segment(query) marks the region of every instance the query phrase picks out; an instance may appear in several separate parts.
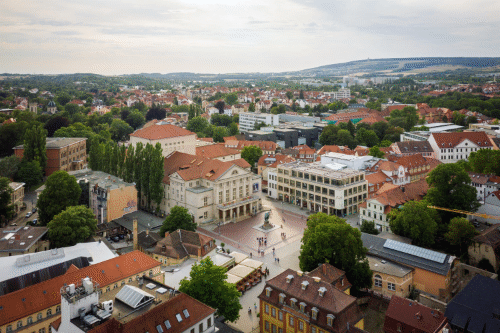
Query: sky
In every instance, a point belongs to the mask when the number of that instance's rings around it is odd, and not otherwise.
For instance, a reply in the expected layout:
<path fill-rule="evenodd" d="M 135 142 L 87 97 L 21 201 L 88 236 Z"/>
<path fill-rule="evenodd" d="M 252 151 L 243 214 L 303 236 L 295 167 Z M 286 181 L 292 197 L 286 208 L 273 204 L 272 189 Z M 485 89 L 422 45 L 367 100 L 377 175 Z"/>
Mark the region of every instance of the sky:
<path fill-rule="evenodd" d="M 291 0 L 104 0 L 1 0 L 0 5 L 0 73 L 47 74 L 72 73 L 93 73 L 106 75 L 185 72 L 208 73 L 274 72 L 291 71 L 356 60 L 401 57 L 500 57 L 500 0 L 460 0 L 311 0 L 307 1 Z"/>

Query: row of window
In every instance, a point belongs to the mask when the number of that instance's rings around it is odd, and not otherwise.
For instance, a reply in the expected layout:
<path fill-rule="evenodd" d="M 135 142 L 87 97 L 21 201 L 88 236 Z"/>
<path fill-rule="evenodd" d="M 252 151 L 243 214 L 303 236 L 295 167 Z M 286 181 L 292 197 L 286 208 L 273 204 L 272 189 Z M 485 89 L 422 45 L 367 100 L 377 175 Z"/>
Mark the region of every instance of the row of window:
<path fill-rule="evenodd" d="M 374 280 L 374 286 L 382 288 L 383 286 L 382 277 L 379 275 L 375 275 Z M 396 285 L 395 283 L 387 282 L 387 286 L 388 290 L 392 291 L 396 291 Z"/>
<path fill-rule="evenodd" d="M 363 174 L 344 179 L 343 180 L 331 179 L 330 178 L 316 175 L 307 173 L 299 172 L 292 170 L 290 175 L 293 177 L 301 178 L 306 180 L 315 181 L 326 184 L 332 184 L 330 185 L 340 186 L 349 184 L 364 180 L 364 176 Z M 279 174 L 289 175 L 290 174 L 289 170 L 283 169 L 278 169 Z"/>
<path fill-rule="evenodd" d="M 26 321 L 26 325 L 28 326 L 32 324 L 33 324 L 33 317 L 29 316 Z M 24 324 L 22 320 L 17 321 L 17 328 L 15 329 L 19 329 L 22 328 Z M 48 309 L 46 312 L 46 318 L 52 316 L 52 309 Z M 6 332 L 12 332 L 13 330 L 13 326 L 9 324 L 6 328 Z M 37 317 L 37 322 L 42 320 L 43 318 L 43 314 L 38 312 Z M 61 308 L 59 304 L 56 308 L 56 314 L 58 314 L 61 312 Z M 45 333 L 45 328 L 39 329 L 39 333 L 42 333 L 42 329 L 44 333 Z M 1 329 L 0 328 L 0 333 L 1 333 Z"/>

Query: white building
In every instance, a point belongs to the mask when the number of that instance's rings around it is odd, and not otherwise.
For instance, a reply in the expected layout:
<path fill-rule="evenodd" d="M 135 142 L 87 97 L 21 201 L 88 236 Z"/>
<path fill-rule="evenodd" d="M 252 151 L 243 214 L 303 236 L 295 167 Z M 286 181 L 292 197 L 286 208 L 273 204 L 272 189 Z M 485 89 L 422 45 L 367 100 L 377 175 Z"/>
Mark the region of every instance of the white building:
<path fill-rule="evenodd" d="M 431 146 L 436 154 L 436 158 L 443 163 L 454 163 L 460 160 L 467 160 L 471 152 L 475 152 L 481 149 L 492 149 L 493 145 L 485 132 L 454 132 L 452 133 L 432 133 L 429 138 L 429 142 Z"/>
<path fill-rule="evenodd" d="M 330 165 L 343 165 L 348 168 L 356 170 L 360 170 L 365 169 L 375 163 L 378 159 L 368 155 L 366 156 L 359 156 L 343 154 L 339 153 L 329 152 L 321 155 L 321 164 L 325 166 Z"/>
<path fill-rule="evenodd" d="M 196 154 L 196 147 L 197 143 L 196 138 L 196 134 L 185 129 L 174 125 L 160 123 L 139 129 L 130 135 L 130 143 L 135 147 L 138 142 L 142 142 L 145 146 L 148 142 L 154 146 L 158 143 L 160 143 L 163 150 L 163 156 L 167 156 L 175 151 L 183 152 L 189 154 Z"/>
<path fill-rule="evenodd" d="M 477 199 L 482 203 L 484 203 L 486 198 L 492 193 L 500 190 L 500 177 L 494 175 L 490 175 L 468 172 L 471 179 L 471 186 L 475 187 L 477 191 Z M 500 210 L 499 213 L 500 215 Z"/>
<path fill-rule="evenodd" d="M 255 123 L 263 123 L 269 126 L 275 126 L 279 125 L 279 116 L 277 115 L 263 113 L 253 112 L 243 112 L 239 114 L 239 123 L 241 132 L 245 132 L 254 130 Z"/>

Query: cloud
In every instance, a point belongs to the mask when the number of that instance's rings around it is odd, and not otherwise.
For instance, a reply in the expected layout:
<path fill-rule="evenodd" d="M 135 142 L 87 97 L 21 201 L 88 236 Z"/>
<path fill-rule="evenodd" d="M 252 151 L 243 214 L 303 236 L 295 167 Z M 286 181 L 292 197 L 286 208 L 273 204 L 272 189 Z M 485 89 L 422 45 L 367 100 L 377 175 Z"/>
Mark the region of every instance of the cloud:
<path fill-rule="evenodd" d="M 303 1 L 297 0 L 173 0 L 169 1 L 153 0 L 109 0 L 105 2 L 98 0 L 41 0 L 34 2 L 21 0 L 0 2 L 0 47 L 8 51 L 0 53 L 0 72 L 40 73 L 91 72 L 110 74 L 149 72 L 178 72 L 183 71 L 216 73 L 233 72 L 263 72 L 296 70 L 335 63 L 370 58 L 425 56 L 465 56 L 469 55 L 496 56 L 500 53 L 500 23 L 497 17 L 500 8 L 496 1 L 434 0 L 400 0 L 396 1 L 356 0 L 349 2 L 318 0 Z"/>

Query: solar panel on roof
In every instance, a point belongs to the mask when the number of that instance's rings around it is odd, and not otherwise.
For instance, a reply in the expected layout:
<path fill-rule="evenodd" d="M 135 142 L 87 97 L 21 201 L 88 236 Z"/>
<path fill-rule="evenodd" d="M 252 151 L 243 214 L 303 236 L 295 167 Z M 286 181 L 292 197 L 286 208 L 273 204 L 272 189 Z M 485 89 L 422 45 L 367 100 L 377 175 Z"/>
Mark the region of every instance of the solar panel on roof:
<path fill-rule="evenodd" d="M 388 240 L 384 243 L 384 247 L 390 249 L 398 251 L 404 253 L 412 255 L 429 260 L 440 263 L 444 263 L 446 258 L 446 254 L 444 254 L 426 249 L 419 247 L 403 243 L 392 240 Z"/>

